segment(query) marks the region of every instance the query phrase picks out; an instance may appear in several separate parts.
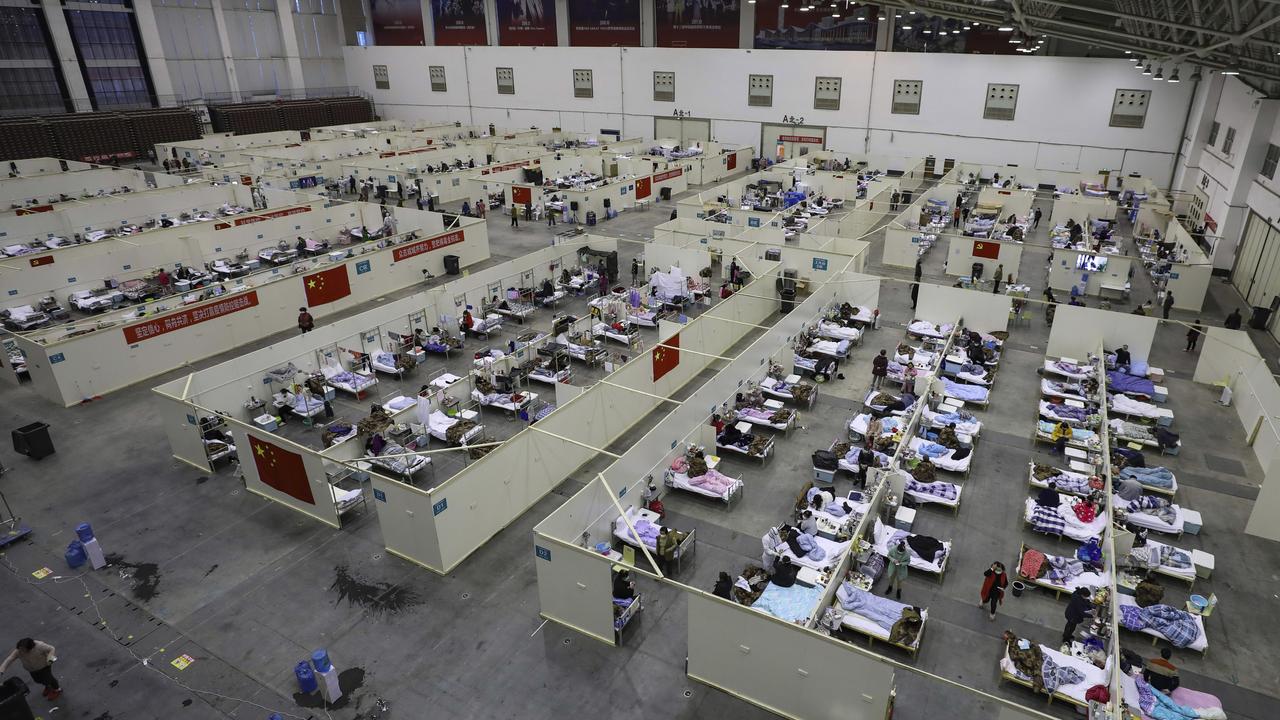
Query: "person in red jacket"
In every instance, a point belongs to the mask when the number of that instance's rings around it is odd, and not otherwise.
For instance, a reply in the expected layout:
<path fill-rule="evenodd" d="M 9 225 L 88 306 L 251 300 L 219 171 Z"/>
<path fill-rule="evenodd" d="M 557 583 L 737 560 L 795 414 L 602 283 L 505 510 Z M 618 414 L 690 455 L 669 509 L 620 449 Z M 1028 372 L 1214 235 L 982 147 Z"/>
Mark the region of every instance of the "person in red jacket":
<path fill-rule="evenodd" d="M 980 595 L 981 599 L 979 606 L 988 605 L 989 619 L 994 621 L 997 606 L 1002 602 L 1005 589 L 1009 583 L 1005 569 L 1002 563 L 995 561 L 984 573 L 984 579 Z"/>

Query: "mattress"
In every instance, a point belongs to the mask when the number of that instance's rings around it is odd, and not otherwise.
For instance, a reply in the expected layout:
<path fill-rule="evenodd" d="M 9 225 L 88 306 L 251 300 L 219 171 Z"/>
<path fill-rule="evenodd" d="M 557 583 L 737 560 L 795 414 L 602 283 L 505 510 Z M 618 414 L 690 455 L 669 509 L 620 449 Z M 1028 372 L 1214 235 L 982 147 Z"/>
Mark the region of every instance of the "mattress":
<path fill-rule="evenodd" d="M 1083 380 L 1094 376 L 1095 373 L 1091 367 L 1077 365 L 1074 369 L 1064 368 L 1057 365 L 1057 361 L 1046 359 L 1043 364 L 1043 368 L 1046 373 L 1062 376 L 1075 380 Z"/>
<path fill-rule="evenodd" d="M 822 560 L 817 561 L 795 555 L 785 543 L 778 546 L 775 551 L 778 555 L 790 558 L 792 563 L 816 570 L 821 570 L 828 567 L 835 567 L 839 562 L 842 556 L 849 548 L 851 541 L 837 542 L 820 537 L 814 536 L 813 541 L 827 553 Z"/>
<path fill-rule="evenodd" d="M 822 585 L 806 586 L 798 583 L 786 588 L 769 583 L 751 608 L 789 622 L 798 624 L 806 622 L 813 613 L 826 590 Z"/>
<path fill-rule="evenodd" d="M 888 640 L 890 633 L 875 622 L 852 611 L 844 610 L 842 626 L 884 641 Z M 914 643 L 909 647 L 918 648 L 920 640 L 924 635 L 923 627 L 917 635 Z M 923 624 L 927 624 L 928 612 L 927 608 L 922 608 L 920 612 Z"/>
<path fill-rule="evenodd" d="M 1085 401 L 1087 398 L 1082 394 L 1074 392 L 1070 392 L 1065 384 L 1047 379 L 1041 379 L 1041 386 L 1042 394 L 1048 397 L 1052 397 Z M 1072 390 L 1080 388 L 1072 386 Z"/>
<path fill-rule="evenodd" d="M 1191 649 L 1200 652 L 1207 650 L 1208 644 L 1207 637 L 1204 626 L 1203 617 L 1190 612 L 1189 614 L 1196 624 L 1198 634 L 1196 640 L 1184 649 Z M 1116 598 L 1120 606 L 1136 606 L 1136 597 L 1124 594 L 1117 594 Z M 1150 628 L 1131 632 L 1138 632 L 1162 639 L 1167 640 L 1164 635 Z"/>
<path fill-rule="evenodd" d="M 842 358 L 847 356 L 850 348 L 850 342 L 847 340 L 834 341 L 830 340 L 816 340 L 809 345 L 808 350 L 817 353 L 837 358 Z"/>
<path fill-rule="evenodd" d="M 1127 512 L 1125 516 L 1126 523 L 1145 528 L 1171 534 L 1179 534 L 1183 531 L 1184 519 L 1182 509 L 1178 504 L 1171 504 L 1175 514 L 1175 520 L 1173 524 L 1167 523 L 1155 516 L 1142 512 Z M 1112 496 L 1113 507 L 1124 508 L 1128 503 L 1118 496 Z"/>
<path fill-rule="evenodd" d="M 445 373 L 429 381 L 431 386 L 441 389 L 446 389 L 464 378 L 450 373 Z"/>
<path fill-rule="evenodd" d="M 954 327 L 953 323 L 945 323 L 938 325 L 924 321 L 917 320 L 910 323 L 907 329 L 909 333 L 923 337 L 942 338 L 948 336 Z"/>
<path fill-rule="evenodd" d="M 881 390 L 868 390 L 868 392 L 864 399 L 864 405 L 878 412 L 884 412 L 886 406 L 881 405 L 879 406 L 871 404 L 871 401 L 876 395 L 881 394 Z M 896 410 L 890 411 L 892 415 L 898 416 L 902 416 L 911 411 L 911 407 L 903 410 Z"/>
<path fill-rule="evenodd" d="M 399 411 L 417 404 L 416 398 L 412 398 L 401 395 L 391 399 L 383 405 L 391 411 Z"/>
<path fill-rule="evenodd" d="M 1108 513 L 1104 512 L 1098 514 L 1091 523 L 1082 523 L 1072 509 L 1072 504 L 1080 500 L 1076 496 L 1060 496 L 1060 501 L 1057 511 L 1058 516 L 1063 520 L 1064 526 L 1062 534 L 1081 543 L 1085 543 L 1092 539 L 1101 537 L 1107 525 L 1108 519 Z M 1025 499 L 1024 510 L 1024 519 L 1030 523 L 1036 504 L 1036 499 L 1030 497 Z"/>
<path fill-rule="evenodd" d="M 693 493 L 726 501 L 735 490 L 743 486 L 742 479 L 730 478 L 735 480 L 734 486 L 722 493 L 716 493 L 704 488 L 690 483 L 690 478 L 687 473 L 671 473 L 670 476 L 672 486 Z"/>
<path fill-rule="evenodd" d="M 1054 694 L 1067 697 L 1080 704 L 1085 704 L 1085 693 L 1095 685 L 1101 684 L 1110 687 L 1110 671 L 1105 668 L 1098 668 L 1088 661 L 1065 654 L 1047 646 L 1041 645 L 1041 651 L 1044 657 L 1052 660 L 1056 665 L 1072 667 L 1085 678 L 1078 684 L 1059 686 Z M 1002 672 L 1028 682 L 1031 679 L 1018 672 L 1005 651 L 999 663 Z"/>
<path fill-rule="evenodd" d="M 936 562 L 930 562 L 916 555 L 914 551 L 910 552 L 909 567 L 936 574 L 940 574 L 944 571 L 951 552 L 952 545 L 951 541 L 940 541 L 944 548 L 944 554 L 941 560 Z M 874 529 L 874 541 L 873 546 L 876 552 L 887 557 L 889 549 L 887 544 L 897 531 L 897 529 L 884 524 L 876 517 Z"/>
<path fill-rule="evenodd" d="M 974 419 L 967 420 L 960 418 L 955 418 L 955 413 L 942 413 L 934 411 L 927 406 L 922 409 L 923 418 L 928 421 L 931 427 L 938 429 L 945 427 L 950 423 L 954 423 L 956 432 L 960 436 L 968 436 L 973 437 L 979 435 L 982 425 L 981 421 Z"/>
<path fill-rule="evenodd" d="M 928 493 L 911 490 L 905 490 L 905 494 L 909 495 L 920 502 L 938 504 L 948 507 L 955 507 L 959 505 L 962 497 L 963 488 L 953 483 L 944 483 L 953 486 L 956 497 L 951 499 Z"/>
<path fill-rule="evenodd" d="M 855 342 L 861 337 L 862 331 L 857 328 L 851 327 L 846 327 L 833 322 L 823 321 L 818 322 L 818 331 L 824 337 L 839 340 L 844 340 Z"/>
<path fill-rule="evenodd" d="M 1157 569 L 1162 573 L 1175 576 L 1186 579 L 1191 579 L 1196 577 L 1196 571 L 1193 563 L 1192 567 L 1182 568 L 1161 564 Z M 1169 547 L 1186 553 L 1190 556 L 1190 551 L 1163 543 L 1148 539 L 1146 545 L 1157 549 L 1165 547 Z"/>

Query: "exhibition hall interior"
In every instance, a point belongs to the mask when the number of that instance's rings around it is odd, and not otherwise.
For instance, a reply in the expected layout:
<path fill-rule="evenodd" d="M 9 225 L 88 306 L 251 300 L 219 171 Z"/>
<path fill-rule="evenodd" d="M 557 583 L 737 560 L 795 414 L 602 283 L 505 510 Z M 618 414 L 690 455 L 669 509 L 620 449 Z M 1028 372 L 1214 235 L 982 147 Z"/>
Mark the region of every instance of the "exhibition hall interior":
<path fill-rule="evenodd" d="M 1280 711 L 1280 405 L 1280 7 L 1269 0 L 889 0 L 880 3 L 761 0 L 0 0 L 0 468 L 0 719 L 673 718 L 1109 720 L 1272 720 Z"/>

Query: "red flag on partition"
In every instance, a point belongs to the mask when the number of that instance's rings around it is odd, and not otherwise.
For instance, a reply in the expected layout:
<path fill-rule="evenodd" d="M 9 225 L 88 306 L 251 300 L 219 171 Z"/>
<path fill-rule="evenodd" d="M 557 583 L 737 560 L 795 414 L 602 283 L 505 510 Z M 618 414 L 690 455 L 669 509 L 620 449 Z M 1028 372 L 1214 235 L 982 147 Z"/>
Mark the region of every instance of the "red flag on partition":
<path fill-rule="evenodd" d="M 302 456 L 296 453 L 282 449 L 268 442 L 249 435 L 249 444 L 260 480 L 268 486 L 305 503 L 314 505 L 315 501 L 310 485 Z"/>
<path fill-rule="evenodd" d="M 651 194 L 651 177 L 644 177 L 636 179 L 635 196 L 637 200 L 648 198 Z"/>
<path fill-rule="evenodd" d="M 652 374 L 654 383 L 678 366 L 680 359 L 680 337 L 678 333 L 655 347 L 652 353 Z"/>
<path fill-rule="evenodd" d="M 735 170 L 737 166 L 737 153 L 735 152 L 727 156 L 727 163 L 726 170 Z"/>
<path fill-rule="evenodd" d="M 1000 251 L 1000 244 L 995 242 L 975 241 L 973 244 L 972 256 L 990 259 L 998 259 Z"/>
<path fill-rule="evenodd" d="M 312 307 L 336 301 L 351 294 L 350 283 L 346 263 L 320 272 L 305 275 L 303 279 L 307 304 Z"/>

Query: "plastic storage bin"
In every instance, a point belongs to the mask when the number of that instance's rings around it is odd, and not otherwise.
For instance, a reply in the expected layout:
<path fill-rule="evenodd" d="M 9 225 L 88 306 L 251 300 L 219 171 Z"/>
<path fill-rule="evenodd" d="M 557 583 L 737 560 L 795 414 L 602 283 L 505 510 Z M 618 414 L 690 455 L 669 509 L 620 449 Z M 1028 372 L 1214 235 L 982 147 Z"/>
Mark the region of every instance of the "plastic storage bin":
<path fill-rule="evenodd" d="M 34 720 L 35 717 L 28 704 L 25 696 L 30 692 L 26 682 L 19 677 L 14 676 L 9 678 L 0 685 L 0 719 L 7 720 Z"/>
<path fill-rule="evenodd" d="M 12 431 L 12 439 L 15 452 L 26 455 L 37 460 L 41 459 L 55 452 L 49 432 L 49 425 L 42 422 L 35 422 Z"/>

